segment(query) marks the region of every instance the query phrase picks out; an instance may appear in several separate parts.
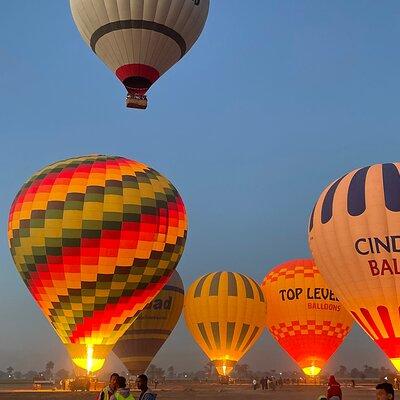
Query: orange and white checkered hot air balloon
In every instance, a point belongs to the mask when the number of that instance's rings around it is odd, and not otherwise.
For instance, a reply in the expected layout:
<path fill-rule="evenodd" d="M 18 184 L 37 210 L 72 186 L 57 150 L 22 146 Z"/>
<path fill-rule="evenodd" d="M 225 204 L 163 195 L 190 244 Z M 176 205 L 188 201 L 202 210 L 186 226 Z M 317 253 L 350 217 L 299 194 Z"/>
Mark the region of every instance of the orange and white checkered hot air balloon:
<path fill-rule="evenodd" d="M 66 347 L 75 365 L 90 372 L 101 370 L 106 357 L 140 312 L 161 290 L 176 267 L 183 252 L 187 230 L 187 219 L 183 202 L 178 192 L 167 179 L 147 165 L 118 156 L 91 155 L 64 160 L 48 166 L 35 174 L 22 186 L 11 207 L 9 218 L 8 235 L 11 252 L 18 272 L 45 316 L 51 324 Z"/>
<path fill-rule="evenodd" d="M 350 172 L 334 182 L 323 191 L 316 204 L 310 220 L 309 233 L 309 244 L 313 255 L 320 271 L 358 323 L 392 361 L 396 368 L 400 371 L 400 199 L 400 162 L 373 165 Z"/>
<path fill-rule="evenodd" d="M 262 290 L 254 280 L 244 275 L 237 273 L 225 271 L 210 273 L 198 279 L 190 286 L 185 297 L 184 313 L 187 326 L 193 337 L 197 343 L 212 362 L 221 376 L 228 376 L 236 364 L 250 349 L 262 334 L 265 323 L 266 306 Z"/>
<path fill-rule="evenodd" d="M 340 303 L 333 292 L 327 285 L 318 270 L 313 260 L 301 259 L 287 262 L 276 267 L 268 273 L 262 284 L 262 288 L 267 302 L 267 326 L 272 335 L 281 346 L 291 356 L 308 376 L 317 376 L 328 360 L 341 344 L 349 332 L 353 323 L 352 318 Z"/>

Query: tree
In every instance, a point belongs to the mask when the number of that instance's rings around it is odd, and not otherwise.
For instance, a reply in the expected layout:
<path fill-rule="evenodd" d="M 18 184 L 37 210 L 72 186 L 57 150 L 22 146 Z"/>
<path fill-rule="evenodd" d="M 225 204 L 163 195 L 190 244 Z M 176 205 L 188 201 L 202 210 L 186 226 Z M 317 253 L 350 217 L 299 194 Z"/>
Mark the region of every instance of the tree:
<path fill-rule="evenodd" d="M 171 367 L 168 367 L 167 372 L 167 376 L 169 379 L 173 379 L 175 376 L 175 371 L 173 366 L 169 366 Z"/>
<path fill-rule="evenodd" d="M 149 368 L 148 366 L 147 374 L 149 379 L 152 380 L 156 378 L 156 373 L 157 369 L 156 365 L 152 364 L 150 364 Z"/>
<path fill-rule="evenodd" d="M 336 371 L 335 375 L 337 375 L 339 377 L 343 378 L 348 377 L 348 373 L 347 368 L 346 366 L 341 365 L 337 371 Z"/>
<path fill-rule="evenodd" d="M 55 365 L 54 362 L 50 361 L 46 364 L 45 375 L 47 379 L 51 379 L 53 374 L 52 373 L 53 370 Z"/>
<path fill-rule="evenodd" d="M 62 370 L 57 371 L 56 376 L 59 380 L 64 380 L 69 378 L 69 372 L 66 370 L 64 369 L 60 369 Z"/>
<path fill-rule="evenodd" d="M 38 372 L 36 371 L 30 370 L 32 371 L 30 371 L 23 375 L 24 379 L 29 380 L 33 380 L 38 376 Z"/>
<path fill-rule="evenodd" d="M 13 379 L 14 379 L 14 368 L 10 366 L 9 366 L 6 371 L 8 375 L 8 378 Z"/>

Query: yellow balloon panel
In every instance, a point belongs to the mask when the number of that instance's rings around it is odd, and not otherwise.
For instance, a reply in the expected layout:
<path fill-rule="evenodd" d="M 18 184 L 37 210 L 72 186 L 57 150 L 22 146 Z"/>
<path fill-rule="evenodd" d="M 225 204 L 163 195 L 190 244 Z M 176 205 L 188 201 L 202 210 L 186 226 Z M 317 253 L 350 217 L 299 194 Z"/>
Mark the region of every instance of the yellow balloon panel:
<path fill-rule="evenodd" d="M 242 274 L 224 271 L 211 273 L 200 278 L 191 285 L 185 298 L 184 314 L 187 326 L 195 340 L 209 358 L 214 364 L 221 375 L 228 375 L 236 363 L 253 345 L 261 335 L 265 319 L 266 307 L 264 296 L 258 284 L 252 279 Z"/>
<path fill-rule="evenodd" d="M 400 297 L 400 259 L 397 255 L 400 251 L 400 163 L 395 163 L 373 165 L 350 172 L 327 187 L 322 193 L 316 204 L 310 220 L 309 239 L 310 248 L 321 272 L 359 324 L 396 365 L 400 357 L 400 319 L 399 315 Z"/>
<path fill-rule="evenodd" d="M 276 267 L 265 277 L 262 287 L 268 305 L 267 326 L 273 336 L 277 341 L 289 354 L 303 370 L 308 375 L 315 375 L 319 373 L 327 361 L 340 345 L 349 332 L 353 322 L 352 318 L 339 302 L 335 295 L 323 279 L 313 261 L 300 259 L 287 262 Z"/>

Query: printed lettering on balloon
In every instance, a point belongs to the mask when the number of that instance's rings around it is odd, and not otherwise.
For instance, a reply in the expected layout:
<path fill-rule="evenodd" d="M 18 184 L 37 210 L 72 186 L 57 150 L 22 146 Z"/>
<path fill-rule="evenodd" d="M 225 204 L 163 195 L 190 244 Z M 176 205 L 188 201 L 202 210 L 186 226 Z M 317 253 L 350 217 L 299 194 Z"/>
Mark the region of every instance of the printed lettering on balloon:
<path fill-rule="evenodd" d="M 308 288 L 304 292 L 303 288 L 294 288 L 284 289 L 278 290 L 282 301 L 286 302 L 287 301 L 299 300 L 305 296 L 306 300 L 311 300 L 307 304 L 307 309 L 324 310 L 337 311 L 338 313 L 341 309 L 341 304 L 336 304 L 321 302 L 319 301 L 328 301 L 338 303 L 339 301 L 332 290 L 327 288 L 317 287 L 315 288 Z"/>
<path fill-rule="evenodd" d="M 396 275 L 400 275 L 400 261 L 396 258 L 392 256 L 392 253 L 400 253 L 400 235 L 392 235 L 394 236 L 360 238 L 355 241 L 354 246 L 356 251 L 359 255 L 368 257 L 367 264 L 372 276 Z M 382 254 L 388 254 L 387 258 L 376 257 L 371 258 L 372 255 L 379 255 Z"/>

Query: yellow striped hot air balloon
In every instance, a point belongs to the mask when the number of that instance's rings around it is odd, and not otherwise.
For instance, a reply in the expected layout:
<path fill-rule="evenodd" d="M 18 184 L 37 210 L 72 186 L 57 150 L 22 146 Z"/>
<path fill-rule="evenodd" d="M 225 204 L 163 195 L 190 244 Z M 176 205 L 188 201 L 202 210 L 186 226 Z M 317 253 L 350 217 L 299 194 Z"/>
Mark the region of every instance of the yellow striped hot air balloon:
<path fill-rule="evenodd" d="M 145 372 L 152 360 L 168 338 L 175 327 L 180 317 L 183 308 L 184 300 L 184 288 L 182 280 L 178 273 L 175 271 L 168 282 L 154 300 L 148 304 L 128 330 L 118 342 L 113 351 L 118 356 L 130 373 L 132 375 L 137 375 Z"/>
<path fill-rule="evenodd" d="M 219 374 L 224 376 L 229 375 L 235 365 L 254 344 L 262 333 L 266 316 L 266 305 L 261 288 L 253 279 L 238 273 L 224 271 L 210 273 L 196 280 L 190 287 L 185 298 L 184 314 L 187 326 L 197 343 L 208 357 L 214 364 Z"/>

